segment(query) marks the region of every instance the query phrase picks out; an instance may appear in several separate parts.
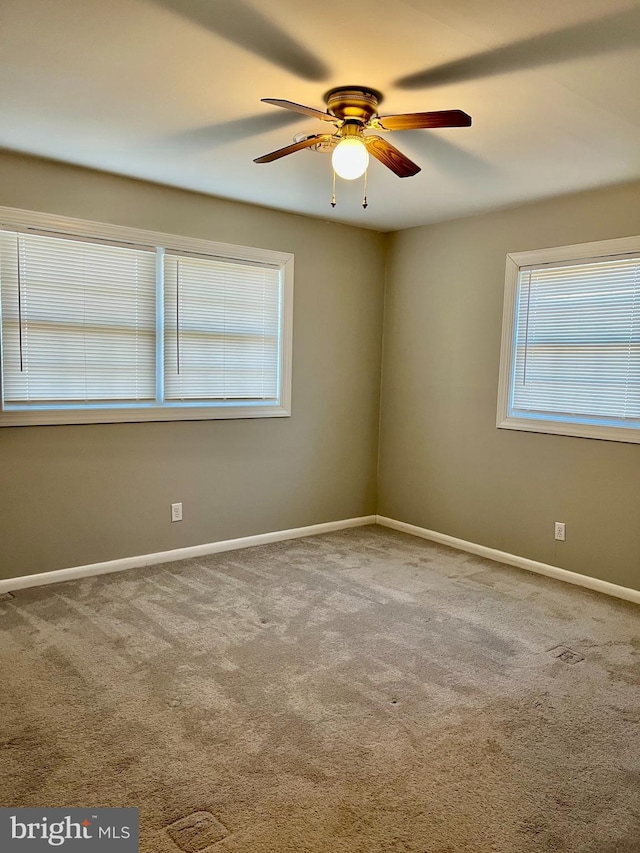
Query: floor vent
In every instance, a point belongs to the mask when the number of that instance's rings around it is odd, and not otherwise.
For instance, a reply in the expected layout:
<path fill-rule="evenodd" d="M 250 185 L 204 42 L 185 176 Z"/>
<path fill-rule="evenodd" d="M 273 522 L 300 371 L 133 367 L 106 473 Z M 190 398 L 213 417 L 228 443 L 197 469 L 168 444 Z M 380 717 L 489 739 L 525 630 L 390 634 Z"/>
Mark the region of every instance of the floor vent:
<path fill-rule="evenodd" d="M 169 825 L 166 830 L 169 835 L 177 846 L 186 853 L 197 853 L 223 840 L 228 834 L 226 827 L 211 813 L 202 811 L 194 813 Z"/>
<path fill-rule="evenodd" d="M 565 646 L 560 645 L 550 650 L 550 653 L 555 657 L 569 664 L 575 664 L 584 660 L 585 660 L 585 656 Z"/>

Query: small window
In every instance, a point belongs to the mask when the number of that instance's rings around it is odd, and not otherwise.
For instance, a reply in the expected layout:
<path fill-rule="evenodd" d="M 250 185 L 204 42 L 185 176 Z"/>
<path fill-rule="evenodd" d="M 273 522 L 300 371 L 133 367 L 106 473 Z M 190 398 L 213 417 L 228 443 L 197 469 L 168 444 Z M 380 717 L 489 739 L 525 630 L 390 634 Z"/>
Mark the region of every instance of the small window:
<path fill-rule="evenodd" d="M 2 382 L 0 425 L 280 416 L 290 414 L 290 383 L 292 256 L 160 234 L 3 209 L 14 227 L 0 226 L 0 282 Z"/>
<path fill-rule="evenodd" d="M 153 251 L 2 231 L 0 235 L 3 362 L 3 401 L 6 407 L 16 409 L 139 402 L 155 400 L 155 255 Z"/>
<path fill-rule="evenodd" d="M 164 270 L 165 314 L 165 381 L 164 398 L 172 402 L 219 400 L 275 400 L 278 395 L 279 334 L 280 324 L 280 274 L 278 269 L 199 257 L 165 255 Z"/>
<path fill-rule="evenodd" d="M 616 240 L 508 256 L 498 410 L 498 427 L 623 441 L 640 442 L 640 237 Z"/>

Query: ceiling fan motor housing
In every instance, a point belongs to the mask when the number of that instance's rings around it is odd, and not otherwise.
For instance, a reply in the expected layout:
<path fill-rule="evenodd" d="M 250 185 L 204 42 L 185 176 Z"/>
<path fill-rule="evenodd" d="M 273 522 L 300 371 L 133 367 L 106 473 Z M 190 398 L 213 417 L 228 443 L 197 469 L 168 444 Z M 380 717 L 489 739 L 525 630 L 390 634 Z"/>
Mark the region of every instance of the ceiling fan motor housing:
<path fill-rule="evenodd" d="M 341 87 L 335 88 L 326 93 L 324 97 L 329 112 L 341 120 L 351 120 L 355 123 L 365 123 L 377 114 L 379 105 L 383 96 L 375 90 L 358 87 Z"/>

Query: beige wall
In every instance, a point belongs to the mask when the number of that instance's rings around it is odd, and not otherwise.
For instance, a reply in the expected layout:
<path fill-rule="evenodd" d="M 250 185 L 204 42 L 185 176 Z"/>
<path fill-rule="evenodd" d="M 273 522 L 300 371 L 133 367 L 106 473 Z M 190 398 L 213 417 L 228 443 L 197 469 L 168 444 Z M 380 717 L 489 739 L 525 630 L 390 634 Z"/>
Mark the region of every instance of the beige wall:
<path fill-rule="evenodd" d="M 628 185 L 387 235 L 334 224 L 4 153 L 0 157 L 0 204 L 295 253 L 293 417 L 286 419 L 13 428 L 0 429 L 0 577 L 10 577 L 372 513 L 376 511 L 376 465 L 384 266 L 387 270 L 378 513 L 397 519 L 634 588 L 640 588 L 640 446 L 495 429 L 495 420 L 505 256 L 506 252 L 640 234 L 640 184 Z M 171 525 L 168 505 L 182 499 L 185 521 Z M 553 520 L 567 523 L 567 542 L 553 541 Z"/>
<path fill-rule="evenodd" d="M 640 445 L 502 430 L 495 428 L 505 257 L 510 252 L 640 234 L 640 183 L 581 194 L 501 212 L 399 232 L 389 238 L 388 271 L 385 321 L 378 513 L 433 530 L 630 587 L 640 589 Z M 553 520 L 567 522 L 567 542 L 556 543 L 553 537 Z"/>
<path fill-rule="evenodd" d="M 0 430 L 0 577 L 10 577 L 374 513 L 376 498 L 376 469 L 383 293 L 383 237 L 376 233 L 4 153 L 0 157 L 0 205 L 4 205 L 295 253 L 293 409 L 292 418 L 224 421 L 8 428 Z M 184 522 L 170 523 L 170 502 L 184 502 Z"/>

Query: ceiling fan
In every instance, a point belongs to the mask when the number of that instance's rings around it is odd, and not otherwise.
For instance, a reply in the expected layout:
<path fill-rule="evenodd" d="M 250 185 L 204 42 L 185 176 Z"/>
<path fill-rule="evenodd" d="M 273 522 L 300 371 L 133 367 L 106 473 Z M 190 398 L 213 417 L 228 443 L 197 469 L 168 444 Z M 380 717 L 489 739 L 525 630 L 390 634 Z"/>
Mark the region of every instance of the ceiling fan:
<path fill-rule="evenodd" d="M 330 132 L 310 135 L 292 144 L 255 159 L 255 163 L 269 163 L 300 150 L 316 146 L 333 147 L 332 163 L 335 171 L 339 176 L 349 180 L 357 178 L 364 174 L 368 166 L 370 154 L 401 178 L 413 176 L 421 170 L 419 166 L 379 135 L 366 133 L 370 130 L 385 131 L 455 127 L 466 127 L 471 125 L 471 116 L 460 110 L 451 110 L 384 116 L 378 116 L 378 107 L 382 99 L 381 93 L 373 89 L 355 86 L 345 86 L 331 89 L 324 98 L 328 110 L 322 111 L 286 100 L 265 98 L 263 102 L 327 122 L 333 126 Z"/>

